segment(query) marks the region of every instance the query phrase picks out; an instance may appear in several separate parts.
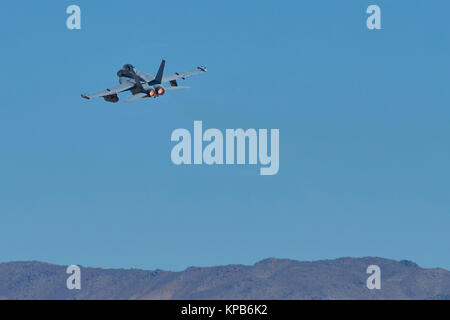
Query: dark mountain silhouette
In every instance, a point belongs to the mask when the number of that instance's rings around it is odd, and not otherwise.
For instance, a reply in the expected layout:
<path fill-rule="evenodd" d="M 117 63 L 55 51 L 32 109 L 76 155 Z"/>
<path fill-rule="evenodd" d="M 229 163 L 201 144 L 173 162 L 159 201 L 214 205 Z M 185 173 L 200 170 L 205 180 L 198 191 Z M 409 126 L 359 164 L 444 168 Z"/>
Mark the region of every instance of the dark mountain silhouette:
<path fill-rule="evenodd" d="M 180 272 L 172 272 L 159 270 L 151 271 L 132 269 L 105 269 L 81 267 L 82 290 L 67 290 L 66 281 L 69 276 L 66 272 L 66 267 L 38 262 L 12 262 L 0 264 L 0 299 L 445 299 L 450 300 L 450 271 L 439 269 L 425 269 L 409 261 L 397 261 L 379 258 L 344 258 L 311 262 L 304 262 L 271 258 L 259 262 L 252 266 L 232 265 L 213 267 L 192 267 Z M 368 265 L 378 265 L 381 269 L 381 290 L 370 290 L 366 288 L 366 281 L 369 276 L 366 272 Z"/>

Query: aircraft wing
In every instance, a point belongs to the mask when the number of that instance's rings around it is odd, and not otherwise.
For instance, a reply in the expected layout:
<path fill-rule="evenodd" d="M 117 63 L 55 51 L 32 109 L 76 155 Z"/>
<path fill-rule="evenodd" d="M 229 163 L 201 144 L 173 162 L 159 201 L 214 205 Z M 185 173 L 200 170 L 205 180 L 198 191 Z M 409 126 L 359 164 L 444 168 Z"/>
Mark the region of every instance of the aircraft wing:
<path fill-rule="evenodd" d="M 89 99 L 97 97 L 101 97 L 115 94 L 131 89 L 135 84 L 131 82 L 126 82 L 114 87 L 112 87 L 107 89 L 93 94 L 87 95 L 82 95 L 83 98 Z"/>
<path fill-rule="evenodd" d="M 178 73 L 163 75 L 161 83 L 173 81 L 179 79 L 183 79 L 183 80 L 187 77 L 200 73 L 205 72 L 207 72 L 207 69 L 204 67 L 199 67 L 195 70 L 194 70 L 182 73 Z"/>

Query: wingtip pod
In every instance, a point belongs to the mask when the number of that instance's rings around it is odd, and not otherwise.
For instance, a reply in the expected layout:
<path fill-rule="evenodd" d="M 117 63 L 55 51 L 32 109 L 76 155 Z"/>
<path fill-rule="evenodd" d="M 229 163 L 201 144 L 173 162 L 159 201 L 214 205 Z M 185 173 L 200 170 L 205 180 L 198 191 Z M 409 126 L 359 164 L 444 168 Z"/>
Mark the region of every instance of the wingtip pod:
<path fill-rule="evenodd" d="M 81 97 L 88 100 L 91 98 L 87 96 L 88 95 L 82 94 L 81 93 Z"/>
<path fill-rule="evenodd" d="M 207 68 L 204 66 L 198 66 L 197 69 L 203 72 L 207 72 Z"/>

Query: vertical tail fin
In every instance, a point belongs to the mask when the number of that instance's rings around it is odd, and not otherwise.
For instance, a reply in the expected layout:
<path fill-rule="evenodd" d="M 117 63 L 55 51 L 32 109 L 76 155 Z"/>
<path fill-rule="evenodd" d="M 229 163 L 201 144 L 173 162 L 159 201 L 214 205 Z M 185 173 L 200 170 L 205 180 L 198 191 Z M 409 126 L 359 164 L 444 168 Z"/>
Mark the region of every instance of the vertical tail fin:
<path fill-rule="evenodd" d="M 154 80 L 155 83 L 160 84 L 161 84 L 162 79 L 164 71 L 165 64 L 165 60 L 163 59 L 160 66 L 157 74 Z"/>

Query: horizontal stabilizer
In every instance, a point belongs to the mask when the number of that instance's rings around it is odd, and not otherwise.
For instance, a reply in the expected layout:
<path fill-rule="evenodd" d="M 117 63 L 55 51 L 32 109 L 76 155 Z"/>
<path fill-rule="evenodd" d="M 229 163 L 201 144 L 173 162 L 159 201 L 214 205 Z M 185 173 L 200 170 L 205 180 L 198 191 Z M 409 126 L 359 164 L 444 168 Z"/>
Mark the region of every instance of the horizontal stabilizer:
<path fill-rule="evenodd" d="M 191 87 L 188 86 L 178 86 L 174 87 L 164 87 L 165 90 L 174 90 L 183 89 L 187 89 Z"/>
<path fill-rule="evenodd" d="M 126 102 L 132 102 L 144 97 L 148 94 L 146 93 L 136 93 L 138 94 L 134 95 L 126 100 Z"/>

